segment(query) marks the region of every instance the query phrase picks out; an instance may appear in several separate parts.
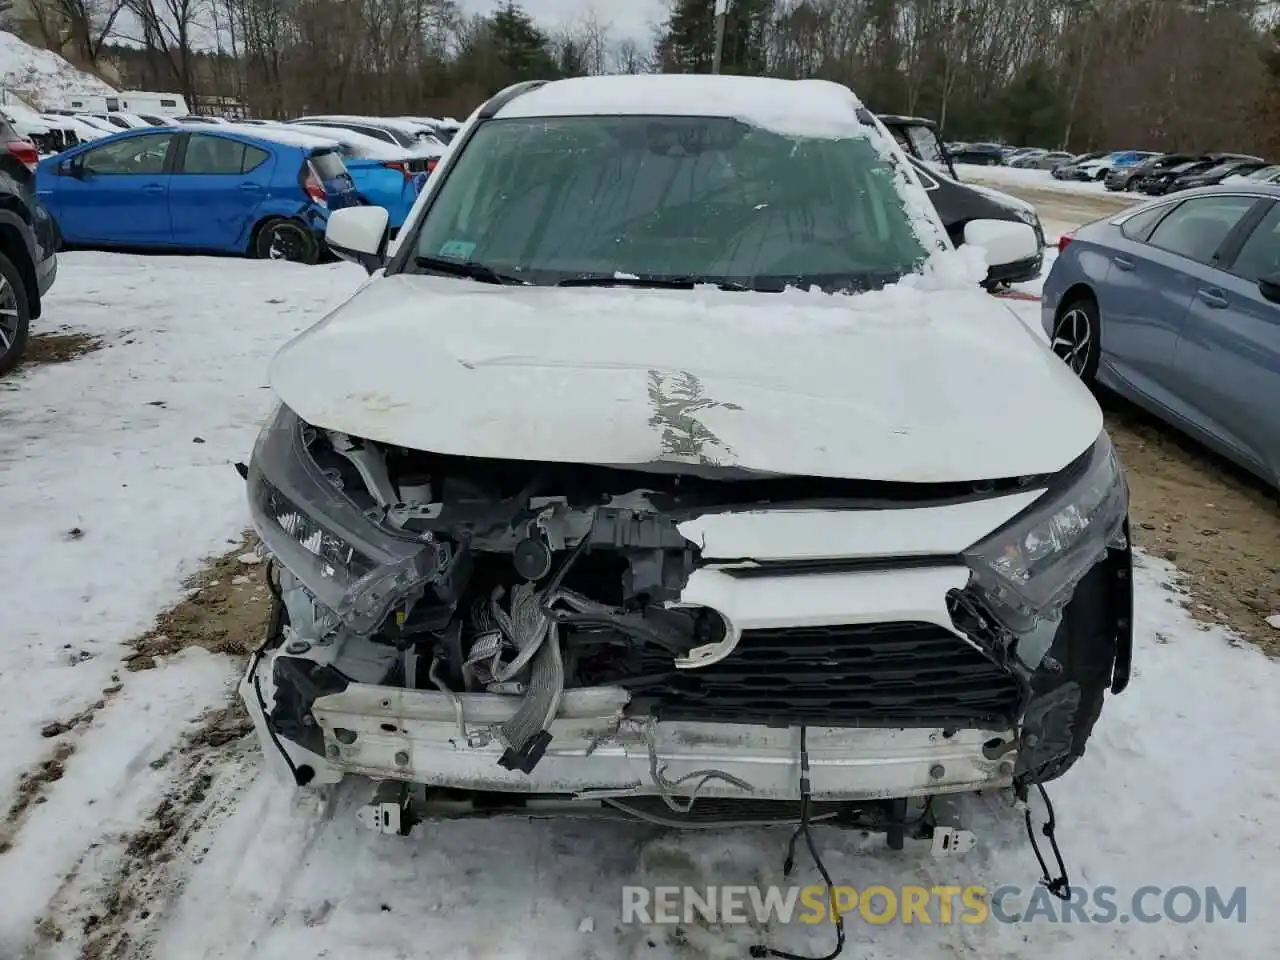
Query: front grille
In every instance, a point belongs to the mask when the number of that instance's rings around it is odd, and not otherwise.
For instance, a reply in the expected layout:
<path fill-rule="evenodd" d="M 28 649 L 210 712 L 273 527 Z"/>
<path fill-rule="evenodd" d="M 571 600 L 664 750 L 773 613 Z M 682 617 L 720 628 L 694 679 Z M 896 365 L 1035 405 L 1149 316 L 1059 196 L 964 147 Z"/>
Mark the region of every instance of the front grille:
<path fill-rule="evenodd" d="M 1020 707 L 1020 690 L 1015 678 L 958 636 L 932 623 L 905 622 L 744 631 L 733 653 L 719 664 L 688 670 L 656 669 L 658 660 L 628 685 L 633 693 L 633 708 L 646 709 L 661 720 L 797 725 L 892 727 L 985 727 L 1002 729 L 1015 723 Z"/>

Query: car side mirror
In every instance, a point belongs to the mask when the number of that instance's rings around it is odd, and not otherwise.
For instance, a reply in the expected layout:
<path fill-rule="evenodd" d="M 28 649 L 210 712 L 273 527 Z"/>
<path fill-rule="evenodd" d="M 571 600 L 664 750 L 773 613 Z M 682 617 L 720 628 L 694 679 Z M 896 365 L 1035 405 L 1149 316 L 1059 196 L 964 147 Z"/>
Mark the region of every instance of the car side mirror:
<path fill-rule="evenodd" d="M 358 206 L 339 209 L 331 213 L 328 219 L 325 236 L 326 243 L 335 255 L 342 259 L 361 265 L 371 274 L 386 265 L 387 260 L 386 251 L 389 235 L 389 213 L 385 208 L 376 206 Z"/>
<path fill-rule="evenodd" d="M 1280 304 L 1280 274 L 1273 274 L 1260 278 L 1257 282 L 1260 291 L 1265 299 L 1271 302 Z"/>
<path fill-rule="evenodd" d="M 964 244 L 983 248 L 986 254 L 986 262 L 989 268 L 1006 266 L 1033 258 L 1041 252 L 1034 228 L 1024 222 L 989 219 L 974 219 L 964 225 Z"/>
<path fill-rule="evenodd" d="M 79 178 L 81 175 L 82 168 L 79 162 L 79 158 L 72 158 L 61 162 L 58 166 L 58 175 Z"/>

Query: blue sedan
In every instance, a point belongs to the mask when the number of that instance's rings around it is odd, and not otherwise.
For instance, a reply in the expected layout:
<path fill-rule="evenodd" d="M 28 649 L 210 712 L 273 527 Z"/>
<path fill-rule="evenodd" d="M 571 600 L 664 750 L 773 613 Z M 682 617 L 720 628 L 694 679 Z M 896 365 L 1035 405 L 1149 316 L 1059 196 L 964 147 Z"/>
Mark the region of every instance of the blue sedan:
<path fill-rule="evenodd" d="M 305 135 L 253 134 L 210 126 L 193 129 L 170 127 L 137 129 L 87 143 L 41 162 L 36 175 L 37 192 L 52 216 L 63 243 L 71 246 L 176 249 L 239 254 L 312 263 L 320 259 L 328 211 L 360 202 L 337 144 Z"/>
<path fill-rule="evenodd" d="M 1276 486 L 1280 486 L 1280 186 L 1240 183 L 1185 192 L 1136 207 L 1118 216 L 1091 223 L 1062 238 L 1059 255 L 1043 287 L 1042 322 L 1054 349 L 1086 383 L 1103 385 L 1129 399 Z"/>

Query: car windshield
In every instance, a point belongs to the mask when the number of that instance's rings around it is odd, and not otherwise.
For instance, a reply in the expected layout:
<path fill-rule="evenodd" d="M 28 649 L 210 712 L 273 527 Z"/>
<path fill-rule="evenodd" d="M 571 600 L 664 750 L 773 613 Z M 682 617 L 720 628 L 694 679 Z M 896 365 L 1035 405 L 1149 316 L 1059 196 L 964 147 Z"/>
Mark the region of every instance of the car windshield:
<path fill-rule="evenodd" d="M 1271 165 L 1263 168 L 1248 175 L 1248 179 L 1265 182 L 1277 176 L 1280 172 L 1280 166 Z"/>
<path fill-rule="evenodd" d="M 629 116 L 497 119 L 479 126 L 423 218 L 413 249 L 417 258 L 406 269 L 458 273 L 494 280 L 546 284 L 589 282 L 696 282 L 768 291 L 793 285 L 845 290 L 880 287 L 918 269 L 927 257 L 895 182 L 900 175 L 869 138 L 821 139 L 779 135 L 729 118 Z"/>

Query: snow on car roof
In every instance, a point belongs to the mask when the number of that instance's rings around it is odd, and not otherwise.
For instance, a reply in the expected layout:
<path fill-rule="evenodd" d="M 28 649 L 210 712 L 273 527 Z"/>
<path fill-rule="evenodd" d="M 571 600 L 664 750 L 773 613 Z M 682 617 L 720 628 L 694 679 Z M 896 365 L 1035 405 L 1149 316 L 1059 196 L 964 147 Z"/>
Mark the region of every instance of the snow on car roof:
<path fill-rule="evenodd" d="M 321 123 L 325 121 L 334 121 L 350 123 L 360 123 L 365 125 L 399 131 L 407 135 L 414 136 L 424 131 L 424 123 L 395 118 L 389 118 L 359 115 L 315 115 L 298 118 L 310 124 Z"/>
<path fill-rule="evenodd" d="M 499 109 L 498 118 L 597 115 L 654 115 L 730 117 L 782 135 L 827 138 L 868 136 L 869 130 L 855 115 L 861 103 L 849 88 L 824 80 L 785 80 L 772 78 L 713 75 L 658 74 L 584 77 L 555 81 L 516 97 Z"/>
<path fill-rule="evenodd" d="M 383 160 L 402 160 L 413 155 L 408 149 L 394 146 L 382 140 L 344 128 L 308 124 L 300 128 L 308 133 L 302 133 L 299 126 L 286 126 L 282 124 L 268 123 L 259 125 L 251 125 L 252 132 L 263 131 L 279 132 L 289 136 L 309 137 L 311 130 L 315 132 L 314 139 L 334 142 L 358 149 L 362 157 Z"/>
<path fill-rule="evenodd" d="M 203 125 L 183 125 L 195 127 L 200 132 L 211 135 L 231 133 L 250 138 L 270 141 L 284 145 L 305 148 L 336 147 L 339 145 L 336 139 L 326 136 L 297 133 L 292 130 L 283 130 L 273 127 L 253 125 L 238 125 L 229 123 L 213 126 Z"/>

